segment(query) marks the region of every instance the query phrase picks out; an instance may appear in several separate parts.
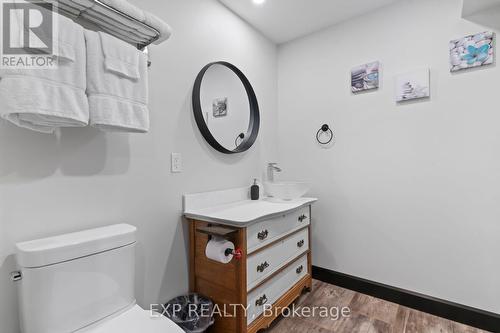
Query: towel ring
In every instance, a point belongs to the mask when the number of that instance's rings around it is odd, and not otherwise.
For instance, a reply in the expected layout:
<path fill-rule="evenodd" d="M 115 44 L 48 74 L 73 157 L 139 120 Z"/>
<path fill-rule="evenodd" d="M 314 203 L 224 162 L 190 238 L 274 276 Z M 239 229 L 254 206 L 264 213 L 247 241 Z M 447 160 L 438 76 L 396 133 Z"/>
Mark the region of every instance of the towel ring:
<path fill-rule="evenodd" d="M 334 134 L 329 125 L 328 124 L 324 124 L 318 131 L 316 135 L 316 140 L 322 145 L 326 145 L 332 142 L 333 138 L 334 138 Z M 322 141 L 320 137 L 322 136 L 320 135 L 325 133 L 328 133 L 329 135 L 329 139 L 326 141 Z"/>

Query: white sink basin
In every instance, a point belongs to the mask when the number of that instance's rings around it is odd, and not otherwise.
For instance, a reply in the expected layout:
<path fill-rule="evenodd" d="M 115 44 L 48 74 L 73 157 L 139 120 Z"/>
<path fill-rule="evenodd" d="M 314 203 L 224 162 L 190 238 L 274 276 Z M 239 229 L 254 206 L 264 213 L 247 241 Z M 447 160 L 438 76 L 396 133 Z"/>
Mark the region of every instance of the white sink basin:
<path fill-rule="evenodd" d="M 310 187 L 309 183 L 303 182 L 264 182 L 264 187 L 266 194 L 274 199 L 279 200 L 289 201 L 297 199 L 305 195 L 309 191 Z"/>

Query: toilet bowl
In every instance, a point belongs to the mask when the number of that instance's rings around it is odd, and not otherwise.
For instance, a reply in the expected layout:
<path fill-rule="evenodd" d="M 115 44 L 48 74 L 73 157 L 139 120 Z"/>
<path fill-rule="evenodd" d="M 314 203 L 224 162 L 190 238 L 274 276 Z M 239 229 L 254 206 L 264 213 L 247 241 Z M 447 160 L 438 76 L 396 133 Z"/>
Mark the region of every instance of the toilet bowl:
<path fill-rule="evenodd" d="M 134 296 L 135 280 L 135 263 L 136 227 L 125 224 L 120 224 L 16 244 L 16 258 L 19 269 L 17 276 L 21 329 L 22 333 L 138 333 L 182 333 L 183 331 L 166 317 L 152 313 L 139 307 Z"/>

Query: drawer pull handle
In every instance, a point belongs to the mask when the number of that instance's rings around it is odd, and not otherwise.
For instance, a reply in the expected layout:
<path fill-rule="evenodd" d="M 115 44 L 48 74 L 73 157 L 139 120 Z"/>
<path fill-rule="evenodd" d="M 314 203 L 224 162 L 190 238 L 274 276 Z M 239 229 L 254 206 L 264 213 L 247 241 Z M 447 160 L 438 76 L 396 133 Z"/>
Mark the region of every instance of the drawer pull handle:
<path fill-rule="evenodd" d="M 262 306 L 268 302 L 267 296 L 264 293 L 264 295 L 260 297 L 260 298 L 256 300 L 255 305 L 258 306 Z"/>
<path fill-rule="evenodd" d="M 301 222 L 302 222 L 307 219 L 307 216 L 305 214 L 301 214 L 303 215 L 299 216 L 298 221 Z"/>
<path fill-rule="evenodd" d="M 262 231 L 257 234 L 257 238 L 260 240 L 264 240 L 268 237 L 269 233 L 267 229 Z"/>
<path fill-rule="evenodd" d="M 302 273 L 304 267 L 303 266 L 302 264 L 301 266 L 300 266 L 296 269 L 296 273 L 298 274 Z"/>
<path fill-rule="evenodd" d="M 297 242 L 297 247 L 301 248 L 302 247 L 303 247 L 305 243 L 304 240 L 300 240 L 302 241 Z"/>
<path fill-rule="evenodd" d="M 265 269 L 269 267 L 269 263 L 267 261 L 257 266 L 257 272 L 261 273 L 264 272 Z"/>

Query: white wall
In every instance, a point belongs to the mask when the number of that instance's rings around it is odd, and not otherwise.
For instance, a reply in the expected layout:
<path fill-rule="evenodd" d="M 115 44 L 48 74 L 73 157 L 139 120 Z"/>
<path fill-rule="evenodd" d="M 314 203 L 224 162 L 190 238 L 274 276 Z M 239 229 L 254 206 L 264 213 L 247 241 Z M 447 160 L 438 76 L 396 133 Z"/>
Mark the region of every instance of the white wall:
<path fill-rule="evenodd" d="M 33 133 L 4 123 L 0 123 L 0 333 L 13 333 L 18 331 L 15 291 L 7 275 L 15 268 L 13 256 L 15 242 L 120 222 L 131 223 L 139 228 L 137 279 L 137 295 L 140 305 L 147 307 L 151 302 L 166 301 L 188 289 L 187 246 L 187 229 L 181 218 L 183 193 L 250 185 L 253 178 L 261 173 L 265 162 L 275 155 L 276 100 L 276 46 L 260 35 L 215 0 L 150 0 L 135 2 L 168 21 L 175 30 L 171 41 L 151 48 L 153 64 L 150 71 L 150 89 L 151 131 L 148 135 L 104 134 L 91 128 L 62 130 L 60 137 Z M 217 153 L 204 142 L 195 124 L 191 108 L 191 91 L 196 75 L 206 63 L 218 60 L 225 60 L 233 63 L 245 73 L 255 88 L 261 108 L 262 118 L 262 132 L 256 145 L 245 155 L 227 156 Z M 184 173 L 170 174 L 170 152 L 183 153 Z"/>
<path fill-rule="evenodd" d="M 404 0 L 392 6 L 281 46 L 279 50 L 278 90 L 279 94 L 280 160 L 285 172 L 281 177 L 293 179 L 309 179 L 313 185 L 313 194 L 321 199 L 314 208 L 313 257 L 316 265 L 494 312 L 500 313 L 500 266 L 498 262 L 500 226 L 500 155 L 499 70 L 497 66 L 450 75 L 448 61 L 448 42 L 452 39 L 486 30 L 483 26 L 461 19 L 462 0 Z M 393 80 L 395 74 L 427 66 L 431 68 L 432 99 L 401 105 L 395 103 Z M 379 59 L 382 64 L 382 86 L 378 91 L 357 95 L 350 93 L 349 74 L 351 67 Z M 336 132 L 337 144 L 329 150 L 319 148 L 315 142 L 315 134 L 323 122 L 331 124 Z"/>

